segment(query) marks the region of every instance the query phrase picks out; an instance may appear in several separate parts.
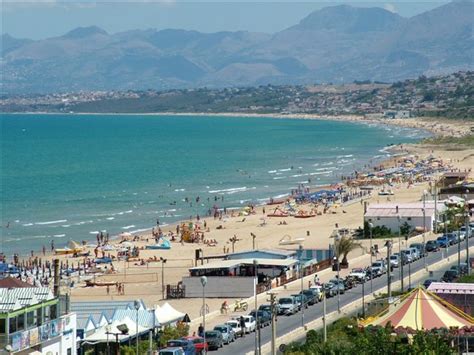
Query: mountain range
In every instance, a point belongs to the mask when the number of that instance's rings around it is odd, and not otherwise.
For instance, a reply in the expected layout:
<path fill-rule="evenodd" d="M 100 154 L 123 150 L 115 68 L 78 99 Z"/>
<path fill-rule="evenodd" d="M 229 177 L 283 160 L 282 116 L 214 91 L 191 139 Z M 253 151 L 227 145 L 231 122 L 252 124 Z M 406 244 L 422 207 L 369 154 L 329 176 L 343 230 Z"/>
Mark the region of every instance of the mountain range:
<path fill-rule="evenodd" d="M 61 36 L 42 40 L 18 39 L 4 33 L 0 40 L 1 54 L 2 94 L 15 94 L 65 92 L 84 90 L 129 90 L 204 87 L 249 86 L 272 84 L 338 83 L 365 80 L 391 82 L 422 75 L 439 74 L 474 68 L 474 2 L 462 0 L 452 2 L 408 19 L 378 7 L 364 8 L 345 5 L 331 6 L 311 13 L 297 24 L 274 34 L 248 32 L 244 31 L 208 33 L 178 29 L 154 30 L 136 30 L 111 34 L 96 26 L 77 28 Z"/>

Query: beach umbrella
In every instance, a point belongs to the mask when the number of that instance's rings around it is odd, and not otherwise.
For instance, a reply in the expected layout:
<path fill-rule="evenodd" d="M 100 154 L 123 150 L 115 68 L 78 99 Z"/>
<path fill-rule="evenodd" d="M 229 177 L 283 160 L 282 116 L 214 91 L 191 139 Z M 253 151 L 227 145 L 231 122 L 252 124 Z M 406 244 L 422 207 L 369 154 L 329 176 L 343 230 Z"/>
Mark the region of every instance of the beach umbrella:
<path fill-rule="evenodd" d="M 130 242 L 126 241 L 127 242 L 120 243 L 121 246 L 125 248 L 130 248 L 134 247 L 134 244 Z"/>

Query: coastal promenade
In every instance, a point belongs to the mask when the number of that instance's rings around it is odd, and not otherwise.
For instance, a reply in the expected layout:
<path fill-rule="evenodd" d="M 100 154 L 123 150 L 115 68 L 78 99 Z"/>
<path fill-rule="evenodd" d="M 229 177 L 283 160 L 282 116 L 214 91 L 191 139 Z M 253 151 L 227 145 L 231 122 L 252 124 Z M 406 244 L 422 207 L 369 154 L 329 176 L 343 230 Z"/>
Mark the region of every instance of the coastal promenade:
<path fill-rule="evenodd" d="M 429 277 L 429 271 L 437 272 L 440 269 L 444 269 L 457 262 L 457 248 L 453 247 L 449 251 L 448 257 L 445 257 L 445 251 L 430 253 L 427 257 L 428 270 L 424 270 L 424 263 L 423 259 L 419 259 L 411 264 L 412 287 L 417 286 L 419 282 Z M 340 317 L 356 313 L 362 308 L 362 286 L 358 284 L 356 288 L 346 291 L 340 298 L 341 314 L 337 313 L 337 297 L 332 297 L 327 300 L 327 312 L 328 322 L 331 322 Z M 306 331 L 301 326 L 301 313 L 289 316 L 280 316 L 276 322 L 277 332 L 277 338 L 284 339 L 285 343 L 302 339 Z M 253 333 L 239 340 L 219 350 L 219 354 L 234 354 L 239 353 L 244 354 L 253 352 L 255 345 L 255 338 Z M 305 309 L 305 324 L 308 329 L 320 328 L 322 324 L 323 311 L 322 302 Z M 271 340 L 271 327 L 264 327 L 260 331 L 262 350 L 262 354 L 269 353 L 269 343 Z M 385 275 L 373 280 L 374 293 L 386 292 L 387 279 Z M 399 276 L 398 269 L 394 269 L 392 277 L 393 282 L 392 285 L 395 290 L 399 288 Z M 366 302 L 372 298 L 370 292 L 370 282 L 365 282 Z M 474 249 L 474 238 L 470 238 L 469 243 L 469 248 L 471 254 Z M 406 289 L 408 285 L 409 276 L 406 272 L 404 279 Z M 460 256 L 465 258 L 465 249 Z M 317 327 L 314 321 L 319 321 Z"/>

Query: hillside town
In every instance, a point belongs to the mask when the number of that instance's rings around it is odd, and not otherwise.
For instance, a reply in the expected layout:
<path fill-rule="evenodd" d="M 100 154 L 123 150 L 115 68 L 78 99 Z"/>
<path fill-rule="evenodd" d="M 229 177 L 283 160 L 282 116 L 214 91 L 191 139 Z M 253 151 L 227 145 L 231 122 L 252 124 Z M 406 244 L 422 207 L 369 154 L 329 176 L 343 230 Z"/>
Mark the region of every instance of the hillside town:
<path fill-rule="evenodd" d="M 330 83 L 305 86 L 276 86 L 270 85 L 255 87 L 180 89 L 165 91 L 157 91 L 152 89 L 145 91 L 98 91 L 21 96 L 3 95 L 0 99 L 0 111 L 5 112 L 116 113 L 194 112 L 221 113 L 260 113 L 342 115 L 352 114 L 391 118 L 403 118 L 424 116 L 456 118 L 468 118 L 474 115 L 474 71 L 462 71 L 447 75 L 432 77 L 421 77 L 391 84 L 366 81 L 334 86 Z"/>

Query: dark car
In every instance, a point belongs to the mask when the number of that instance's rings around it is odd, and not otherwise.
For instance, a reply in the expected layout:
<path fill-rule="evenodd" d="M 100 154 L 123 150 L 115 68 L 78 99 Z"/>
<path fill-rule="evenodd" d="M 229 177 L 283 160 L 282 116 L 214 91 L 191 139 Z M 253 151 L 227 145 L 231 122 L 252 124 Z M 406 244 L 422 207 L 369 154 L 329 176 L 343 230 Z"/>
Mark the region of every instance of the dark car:
<path fill-rule="evenodd" d="M 253 316 L 257 321 L 257 322 L 261 328 L 266 326 L 270 324 L 271 322 L 271 314 L 268 312 L 262 310 L 258 310 L 257 313 L 257 318 L 255 315 L 255 311 L 250 312 L 249 315 Z"/>
<path fill-rule="evenodd" d="M 423 282 L 423 286 L 427 289 L 431 284 L 431 283 L 436 282 L 438 281 L 435 279 L 427 279 Z"/>
<path fill-rule="evenodd" d="M 446 270 L 441 280 L 445 282 L 452 282 L 456 281 L 459 276 L 459 273 L 455 270 Z"/>
<path fill-rule="evenodd" d="M 182 339 L 190 341 L 192 341 L 195 347 L 197 354 L 201 354 L 205 352 L 208 348 L 208 347 L 207 343 L 205 343 L 203 338 L 202 337 L 194 336 L 186 336 L 188 337 L 183 337 Z"/>
<path fill-rule="evenodd" d="M 309 289 L 307 289 L 302 291 L 301 290 L 300 295 L 301 293 L 306 296 L 307 300 L 309 305 L 313 305 L 318 302 L 318 298 L 316 294 L 313 290 Z"/>
<path fill-rule="evenodd" d="M 184 352 L 185 355 L 195 355 L 196 353 L 196 349 L 193 342 L 191 340 L 183 339 L 179 339 L 175 340 L 169 340 L 167 343 L 167 347 L 170 348 L 181 348 Z"/>
<path fill-rule="evenodd" d="M 449 269 L 455 271 L 459 273 L 457 274 L 463 275 L 467 273 L 467 263 L 460 263 L 460 267 L 459 269 L 458 265 L 454 265 Z"/>
<path fill-rule="evenodd" d="M 451 246 L 452 245 L 457 244 L 459 242 L 459 238 L 458 237 L 455 233 L 449 233 L 446 235 Z"/>
<path fill-rule="evenodd" d="M 357 285 L 358 283 L 358 279 L 355 278 L 350 276 L 348 276 L 344 279 L 343 280 L 344 286 L 346 290 L 351 289 Z"/>
<path fill-rule="evenodd" d="M 443 235 L 443 236 L 438 237 L 436 241 L 439 248 L 445 248 L 450 245 L 450 243 L 447 236 Z"/>
<path fill-rule="evenodd" d="M 206 331 L 205 334 L 205 338 L 209 349 L 213 349 L 216 350 L 223 347 L 223 338 L 221 332 L 217 331 Z"/>
<path fill-rule="evenodd" d="M 258 310 L 266 311 L 267 312 L 271 315 L 272 311 L 271 309 L 271 305 L 269 304 L 264 304 L 259 306 Z M 275 315 L 281 314 L 280 307 L 280 306 L 277 302 L 275 305 Z"/>
<path fill-rule="evenodd" d="M 440 248 L 438 244 L 435 240 L 429 240 L 431 241 L 427 241 L 426 246 L 426 251 L 429 252 L 434 252 L 439 251 Z"/>

